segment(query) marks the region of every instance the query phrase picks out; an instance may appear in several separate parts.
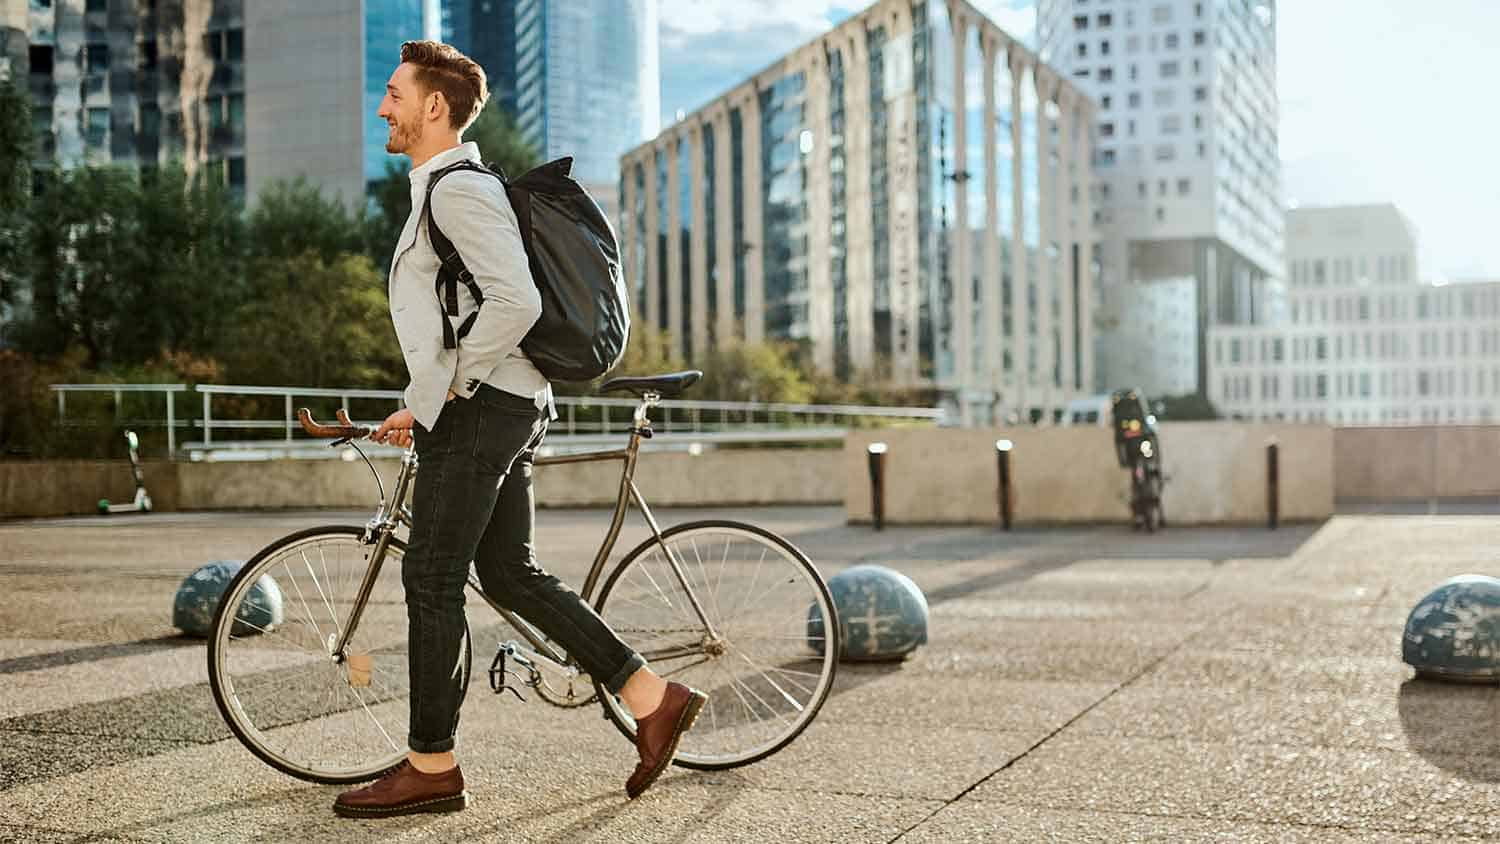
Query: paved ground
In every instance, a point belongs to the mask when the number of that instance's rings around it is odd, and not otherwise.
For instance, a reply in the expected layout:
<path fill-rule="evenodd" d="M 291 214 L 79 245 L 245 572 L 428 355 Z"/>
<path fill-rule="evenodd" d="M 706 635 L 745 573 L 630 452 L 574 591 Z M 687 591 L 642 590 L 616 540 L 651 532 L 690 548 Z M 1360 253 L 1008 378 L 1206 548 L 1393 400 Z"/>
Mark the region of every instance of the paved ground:
<path fill-rule="evenodd" d="M 1152 538 L 1111 527 L 998 534 L 990 529 L 850 529 L 834 509 L 767 509 L 741 513 L 792 536 L 829 574 L 856 562 L 878 561 L 911 574 L 932 603 L 932 642 L 897 667 L 843 667 L 835 693 L 811 730 L 777 757 L 727 774 L 670 773 L 644 800 L 627 803 L 621 790 L 632 752 L 594 710 L 567 711 L 471 694 L 459 736 L 475 803 L 463 814 L 376 822 L 336 820 L 328 809 L 336 791 L 283 777 L 261 764 L 228 736 L 206 689 L 201 643 L 174 637 L 170 624 L 171 595 L 183 575 L 204 560 L 243 557 L 290 529 L 358 516 L 326 513 L 174 515 L 0 523 L 0 840 L 255 841 L 473 840 L 518 841 L 1428 841 L 1500 836 L 1500 700 L 1493 689 L 1416 682 L 1398 657 L 1405 611 L 1433 584 L 1460 571 L 1494 572 L 1500 545 L 1500 517 L 1343 515 L 1324 525 L 1265 530 L 1174 529 Z M 576 576 L 601 520 L 598 512 L 541 513 L 543 559 L 561 574 Z"/>

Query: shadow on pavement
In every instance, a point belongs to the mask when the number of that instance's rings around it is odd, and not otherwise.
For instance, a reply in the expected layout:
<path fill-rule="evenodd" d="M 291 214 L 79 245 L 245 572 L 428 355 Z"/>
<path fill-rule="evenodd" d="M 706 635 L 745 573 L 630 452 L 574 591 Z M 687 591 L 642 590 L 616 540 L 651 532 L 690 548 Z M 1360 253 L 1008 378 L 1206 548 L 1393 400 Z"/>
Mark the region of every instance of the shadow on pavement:
<path fill-rule="evenodd" d="M 1343 515 L 1500 515 L 1500 496 L 1474 496 L 1469 497 L 1448 497 L 1397 499 L 1342 497 L 1335 501 L 1335 512 Z"/>
<path fill-rule="evenodd" d="M 1398 697 L 1399 717 L 1409 746 L 1426 761 L 1465 780 L 1491 783 L 1500 782 L 1500 741 L 1495 729 L 1500 710 L 1500 697 L 1493 685 L 1453 683 L 1414 678 L 1401 684 Z"/>
<path fill-rule="evenodd" d="M 152 651 L 188 647 L 201 647 L 205 640 L 185 635 L 174 635 L 120 643 L 103 644 L 74 648 L 0 660 L 0 675 L 39 670 L 112 658 L 138 655 Z"/>

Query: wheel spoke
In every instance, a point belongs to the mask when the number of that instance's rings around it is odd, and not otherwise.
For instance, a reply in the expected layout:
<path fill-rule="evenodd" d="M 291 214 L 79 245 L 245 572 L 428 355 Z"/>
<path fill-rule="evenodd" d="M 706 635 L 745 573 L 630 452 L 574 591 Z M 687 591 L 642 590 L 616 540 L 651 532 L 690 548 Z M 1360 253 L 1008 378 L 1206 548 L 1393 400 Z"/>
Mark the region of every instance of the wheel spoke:
<path fill-rule="evenodd" d="M 375 582 L 357 629 L 344 630 L 343 623 L 352 617 L 353 604 L 372 560 L 358 530 L 297 534 L 260 553 L 225 600 L 236 605 L 226 608 L 211 644 L 210 679 L 222 697 L 221 709 L 237 728 L 237 734 L 263 757 L 288 773 L 310 779 L 356 781 L 370 777 L 397 760 L 403 749 L 409 679 L 405 670 L 407 621 L 399 596 L 391 596 L 392 580 L 383 574 Z M 347 665 L 330 660 L 325 634 L 349 635 L 346 653 L 369 659 L 369 678 L 357 687 Z M 252 595 L 251 586 L 271 572 L 282 594 L 285 623 L 275 626 L 260 623 L 274 609 L 263 594 Z M 387 547 L 385 564 L 398 571 L 403 547 L 394 541 Z M 240 635 L 228 629 L 235 618 L 252 613 L 255 620 L 239 620 Z"/>
<path fill-rule="evenodd" d="M 655 656 L 669 675 L 698 686 L 708 694 L 707 717 L 681 739 L 678 761 L 691 767 L 729 768 L 774 753 L 803 730 L 815 715 L 831 687 L 837 659 L 826 644 L 834 629 L 809 637 L 809 613 L 820 613 L 828 625 L 836 622 L 826 589 L 816 571 L 787 545 L 749 529 L 716 524 L 675 528 L 638 554 L 623 561 L 607 581 L 598 604 L 605 622 L 639 654 L 678 646 L 682 636 L 703 629 L 686 596 L 695 593 L 718 635 L 703 639 L 702 656 L 681 664 Z M 605 696 L 606 710 L 623 730 L 634 723 L 618 700 Z M 679 561 L 683 578 L 672 572 L 671 560 Z"/>

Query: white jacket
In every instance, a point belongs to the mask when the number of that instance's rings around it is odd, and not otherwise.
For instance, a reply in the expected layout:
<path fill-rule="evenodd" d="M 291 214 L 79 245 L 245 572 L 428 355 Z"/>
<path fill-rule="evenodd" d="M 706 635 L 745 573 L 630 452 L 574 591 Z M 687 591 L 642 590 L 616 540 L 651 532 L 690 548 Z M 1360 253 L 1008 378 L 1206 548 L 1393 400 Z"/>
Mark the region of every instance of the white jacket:
<path fill-rule="evenodd" d="M 393 321 L 410 377 L 404 400 L 418 423 L 431 431 L 445 405 L 448 389 L 467 400 L 482 382 L 513 394 L 534 399 L 540 409 L 551 402 L 550 385 L 518 346 L 541 312 L 541 301 L 531 275 L 514 212 L 501 182 L 492 176 L 467 170 L 447 174 L 438 184 L 431 199 L 437 224 L 454 245 L 483 293 L 484 304 L 470 331 L 455 349 L 444 349 L 441 302 L 434 284 L 440 262 L 432 245 L 422 210 L 431 173 L 465 159 L 480 161 L 478 146 L 470 141 L 439 154 L 410 172 L 412 208 L 394 252 L 389 281 L 389 298 Z M 476 307 L 473 296 L 463 284 L 458 285 L 460 313 L 451 319 L 456 330 Z"/>

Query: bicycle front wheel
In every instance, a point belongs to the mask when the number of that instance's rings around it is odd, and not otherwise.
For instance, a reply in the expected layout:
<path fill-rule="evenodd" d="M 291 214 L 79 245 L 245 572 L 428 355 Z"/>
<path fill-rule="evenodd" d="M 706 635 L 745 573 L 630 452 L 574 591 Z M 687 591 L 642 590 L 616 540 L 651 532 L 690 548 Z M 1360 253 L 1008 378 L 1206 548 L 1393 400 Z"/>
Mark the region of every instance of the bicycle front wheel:
<path fill-rule="evenodd" d="M 705 770 L 732 768 L 762 759 L 785 747 L 810 724 L 832 688 L 839 650 L 839 628 L 831 594 L 815 567 L 795 546 L 775 534 L 751 525 L 726 521 L 702 521 L 675 526 L 632 550 L 608 578 L 596 607 L 607 624 L 661 675 L 707 692 L 708 702 L 680 744 L 676 765 Z M 635 722 L 618 698 L 599 688 L 608 716 L 628 738 L 634 739 Z"/>
<path fill-rule="evenodd" d="M 208 642 L 208 672 L 215 701 L 232 731 L 258 758 L 289 775 L 317 783 L 342 784 L 368 780 L 405 756 L 408 724 L 407 617 L 400 574 L 405 544 L 392 536 L 346 652 L 335 655 L 332 648 L 348 621 L 377 546 L 363 541 L 363 528 L 340 526 L 307 529 L 276 541 L 249 560 L 224 593 Z"/>

